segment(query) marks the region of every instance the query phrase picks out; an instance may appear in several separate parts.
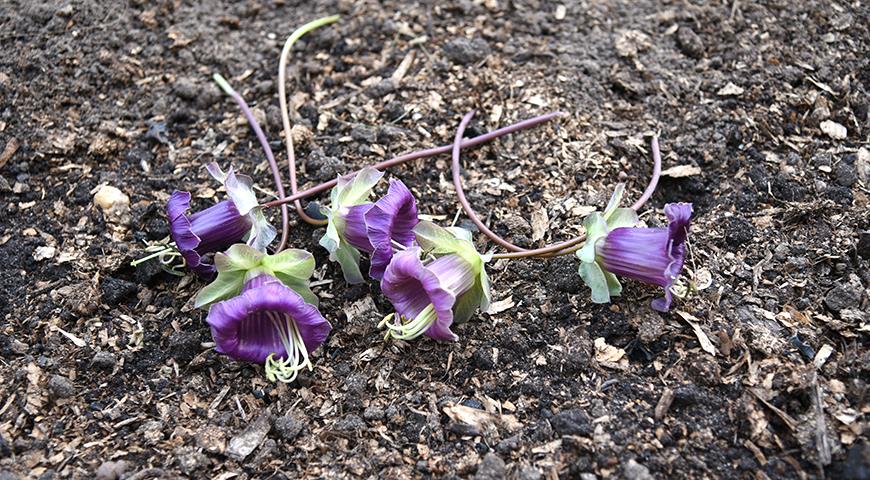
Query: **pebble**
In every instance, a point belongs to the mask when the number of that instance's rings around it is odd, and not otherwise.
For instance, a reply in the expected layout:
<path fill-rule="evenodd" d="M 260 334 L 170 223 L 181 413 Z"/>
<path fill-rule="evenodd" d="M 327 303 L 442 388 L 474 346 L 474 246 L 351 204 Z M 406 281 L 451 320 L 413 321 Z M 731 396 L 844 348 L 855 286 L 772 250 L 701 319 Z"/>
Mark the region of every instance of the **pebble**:
<path fill-rule="evenodd" d="M 291 411 L 286 414 L 276 419 L 274 427 L 279 436 L 286 441 L 290 441 L 296 438 L 301 432 L 305 424 L 295 416 Z"/>
<path fill-rule="evenodd" d="M 123 460 L 111 461 L 103 462 L 97 470 L 95 476 L 96 480 L 117 480 L 121 478 L 128 468 L 127 462 Z"/>
<path fill-rule="evenodd" d="M 504 461 L 496 454 L 490 452 L 485 455 L 478 467 L 477 472 L 474 477 L 475 480 L 487 480 L 491 479 L 496 480 L 504 479 L 506 476 L 506 466 Z"/>
<path fill-rule="evenodd" d="M 485 59 L 491 52 L 490 46 L 485 40 L 478 38 L 473 39 L 461 38 L 457 38 L 446 43 L 442 48 L 447 58 L 456 64 L 466 65 L 479 62 Z"/>
<path fill-rule="evenodd" d="M 96 353 L 91 362 L 91 367 L 102 370 L 113 370 L 117 362 L 115 355 L 109 352 L 105 351 L 101 351 Z"/>
<path fill-rule="evenodd" d="M 186 474 L 190 475 L 207 467 L 210 465 L 210 459 L 204 454 L 191 447 L 182 447 L 175 450 L 175 461 L 181 471 Z"/>
<path fill-rule="evenodd" d="M 137 434 L 141 435 L 146 445 L 155 445 L 163 440 L 164 438 L 163 430 L 164 426 L 163 422 L 158 420 L 152 420 L 142 424 L 137 430 Z"/>
<path fill-rule="evenodd" d="M 870 259 L 870 231 L 866 232 L 862 232 L 859 234 L 859 238 L 856 249 L 859 256 L 865 259 Z"/>
<path fill-rule="evenodd" d="M 263 441 L 268 433 L 271 429 L 271 416 L 268 412 L 264 412 L 251 424 L 245 430 L 234 437 L 230 441 L 226 452 L 229 457 L 237 461 L 241 462 L 257 448 Z"/>
<path fill-rule="evenodd" d="M 627 463 L 624 466 L 623 472 L 626 480 L 654 480 L 654 477 L 650 473 L 647 467 L 639 463 L 633 459 L 629 459 Z"/>
<path fill-rule="evenodd" d="M 354 126 L 351 131 L 351 136 L 354 140 L 367 143 L 372 144 L 377 142 L 377 130 L 373 128 L 362 126 Z"/>
<path fill-rule="evenodd" d="M 47 386 L 53 398 L 58 399 L 62 399 L 70 397 L 75 394 L 75 389 L 71 382 L 66 377 L 59 375 L 52 375 L 49 379 Z"/>
<path fill-rule="evenodd" d="M 676 36 L 677 43 L 682 53 L 691 58 L 700 58 L 703 56 L 705 47 L 700 37 L 689 27 L 680 27 Z"/>
<path fill-rule="evenodd" d="M 105 211 L 117 208 L 129 207 L 130 201 L 129 197 L 117 188 L 109 185 L 103 185 L 96 193 L 93 199 L 95 204 Z"/>
<path fill-rule="evenodd" d="M 550 422 L 554 430 L 561 435 L 568 435 L 589 436 L 592 432 L 592 428 L 589 416 L 582 409 L 569 409 L 561 412 L 553 416 Z"/>
<path fill-rule="evenodd" d="M 844 283 L 836 286 L 827 292 L 824 301 L 827 307 L 832 310 L 838 312 L 845 309 L 856 308 L 860 305 L 861 293 L 860 287 L 851 283 Z"/>

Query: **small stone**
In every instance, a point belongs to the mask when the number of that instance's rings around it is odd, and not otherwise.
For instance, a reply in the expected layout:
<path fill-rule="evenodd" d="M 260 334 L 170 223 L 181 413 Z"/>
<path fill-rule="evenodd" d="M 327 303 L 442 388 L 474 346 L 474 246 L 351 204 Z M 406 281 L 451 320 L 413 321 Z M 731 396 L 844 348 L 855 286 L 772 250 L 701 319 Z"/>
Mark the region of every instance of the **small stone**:
<path fill-rule="evenodd" d="M 377 131 L 373 128 L 362 126 L 354 126 L 351 131 L 351 136 L 354 140 L 367 143 L 372 144 L 377 142 Z"/>
<path fill-rule="evenodd" d="M 40 246 L 35 249 L 33 256 L 34 261 L 40 261 L 50 259 L 54 257 L 56 253 L 56 248 L 53 246 Z"/>
<path fill-rule="evenodd" d="M 515 476 L 516 480 L 540 480 L 543 476 L 543 472 L 539 469 L 533 466 L 529 465 L 525 465 L 520 467 L 517 471 Z"/>
<path fill-rule="evenodd" d="M 297 418 L 291 411 L 286 414 L 276 419 L 274 427 L 279 436 L 286 441 L 290 441 L 296 438 L 301 432 L 304 426 L 304 422 Z"/>
<path fill-rule="evenodd" d="M 137 430 L 137 434 L 142 436 L 144 442 L 148 445 L 156 445 L 164 439 L 164 435 L 163 431 L 164 425 L 162 421 L 156 420 L 152 420 L 142 424 Z"/>
<path fill-rule="evenodd" d="M 842 310 L 856 308 L 859 306 L 861 298 L 861 291 L 859 286 L 850 283 L 834 286 L 826 295 L 824 301 L 827 307 L 832 310 L 838 312 Z"/>
<path fill-rule="evenodd" d="M 384 409 L 378 406 L 370 406 L 365 409 L 363 413 L 363 417 L 367 422 L 382 421 L 385 417 L 385 413 Z"/>
<path fill-rule="evenodd" d="M 128 207 L 130 203 L 129 197 L 117 188 L 109 185 L 104 185 L 98 190 L 94 196 L 94 203 L 104 211 Z"/>
<path fill-rule="evenodd" d="M 744 94 L 744 89 L 738 86 L 731 82 L 729 82 L 717 92 L 717 95 L 722 96 L 738 96 Z"/>
<path fill-rule="evenodd" d="M 185 474 L 190 475 L 207 467 L 210 465 L 210 459 L 204 454 L 191 447 L 181 447 L 175 451 L 176 463 L 179 469 Z"/>
<path fill-rule="evenodd" d="M 461 38 L 457 38 L 446 43 L 442 48 L 447 58 L 456 64 L 466 65 L 473 63 L 477 63 L 485 59 L 491 52 L 489 45 L 485 40 L 478 38 L 473 39 Z"/>
<path fill-rule="evenodd" d="M 271 416 L 268 412 L 264 412 L 251 424 L 242 432 L 231 439 L 227 451 L 227 455 L 234 460 L 241 462 L 257 448 L 263 441 L 268 433 L 271 429 Z"/>
<path fill-rule="evenodd" d="M 480 464 L 474 477 L 475 480 L 500 480 L 506 478 L 506 466 L 504 461 L 496 454 L 491 452 L 486 454 Z"/>
<path fill-rule="evenodd" d="M 582 409 L 569 409 L 561 412 L 553 416 L 550 422 L 554 430 L 561 435 L 568 435 L 587 436 L 591 435 L 593 429 L 588 415 Z"/>
<path fill-rule="evenodd" d="M 858 442 L 848 450 L 846 461 L 843 466 L 842 474 L 842 478 L 846 480 L 865 480 L 870 479 L 870 444 L 863 442 Z"/>
<path fill-rule="evenodd" d="M 70 397 L 75 394 L 75 389 L 71 382 L 66 377 L 59 375 L 53 375 L 49 378 L 48 385 L 48 389 L 54 399 L 62 399 Z"/>
<path fill-rule="evenodd" d="M 623 472 L 626 480 L 654 480 L 654 477 L 650 473 L 647 467 L 639 463 L 633 459 L 629 459 L 627 463 L 624 466 Z"/>
<path fill-rule="evenodd" d="M 855 167 L 844 162 L 840 162 L 837 167 L 835 172 L 836 178 L 836 182 L 841 186 L 846 187 L 850 187 L 856 183 L 858 178 L 856 169 Z"/>
<path fill-rule="evenodd" d="M 100 351 L 96 353 L 91 362 L 91 367 L 100 370 L 113 370 L 117 362 L 115 355 L 110 352 L 106 351 Z"/>
<path fill-rule="evenodd" d="M 703 56 L 705 48 L 701 39 L 690 27 L 680 27 L 676 36 L 677 43 L 682 53 L 691 58 L 700 58 Z"/>
<path fill-rule="evenodd" d="M 102 463 L 96 472 L 95 476 L 96 480 L 117 480 L 121 478 L 128 468 L 127 462 L 123 460 L 117 461 L 109 461 Z"/>
<path fill-rule="evenodd" d="M 398 86 L 396 81 L 391 78 L 387 78 L 382 80 L 368 89 L 366 93 L 372 98 L 381 98 L 397 90 Z"/>
<path fill-rule="evenodd" d="M 856 247 L 857 253 L 859 256 L 865 259 L 870 259 L 870 232 L 861 232 L 859 235 L 859 239 Z"/>
<path fill-rule="evenodd" d="M 834 121 L 827 120 L 820 123 L 820 129 L 831 138 L 837 140 L 842 140 L 847 138 L 848 134 L 846 127 Z"/>

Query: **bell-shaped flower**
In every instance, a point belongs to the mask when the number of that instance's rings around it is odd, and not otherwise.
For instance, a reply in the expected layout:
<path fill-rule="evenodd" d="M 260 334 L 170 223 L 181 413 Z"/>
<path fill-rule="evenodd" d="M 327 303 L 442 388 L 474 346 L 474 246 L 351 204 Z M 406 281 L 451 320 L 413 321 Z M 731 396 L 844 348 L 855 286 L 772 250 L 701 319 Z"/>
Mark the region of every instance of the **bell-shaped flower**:
<path fill-rule="evenodd" d="M 174 250 L 184 258 L 186 266 L 199 275 L 206 278 L 212 277 L 216 267 L 203 258 L 208 254 L 221 251 L 238 242 L 245 241 L 258 250 L 265 251 L 266 246 L 276 237 L 276 231 L 268 222 L 259 206 L 253 190 L 253 182 L 249 177 L 235 174 L 231 167 L 226 174 L 213 162 L 206 166 L 211 175 L 224 185 L 230 198 L 204 210 L 189 215 L 191 195 L 187 192 L 177 191 L 173 193 L 167 205 L 167 214 L 170 225 L 170 236 L 174 244 L 134 263 L 137 264 L 146 259 L 164 254 L 169 250 Z"/>
<path fill-rule="evenodd" d="M 314 305 L 307 302 L 296 292 L 274 276 L 264 273 L 255 273 L 244 285 L 239 295 L 212 305 L 207 317 L 217 351 L 237 360 L 265 364 L 266 377 L 273 381 L 292 382 L 301 370 L 313 368 L 309 355 L 325 341 L 332 327 Z"/>
<path fill-rule="evenodd" d="M 686 241 L 692 213 L 692 203 L 675 203 L 665 205 L 665 213 L 669 221 L 669 226 L 665 228 L 639 228 L 634 226 L 637 222 L 637 215 L 632 209 L 616 208 L 623 189 L 620 185 L 603 214 L 596 212 L 587 217 L 584 223 L 587 233 L 587 241 L 577 255 L 581 262 L 579 274 L 592 291 L 592 300 L 596 303 L 608 303 L 611 296 L 620 296 L 622 289 L 616 275 L 627 277 L 664 288 L 664 297 L 653 300 L 652 306 L 655 310 L 666 312 L 671 306 L 673 295 L 670 289 L 682 271 L 686 253 Z"/>
<path fill-rule="evenodd" d="M 489 280 L 485 270 L 485 264 L 491 256 L 478 254 L 471 240 L 469 231 L 458 228 L 444 229 L 430 222 L 420 222 L 414 229 L 419 247 L 412 247 L 396 253 L 387 267 L 381 282 L 382 292 L 394 306 L 396 312 L 385 317 L 380 326 L 388 328 L 386 336 L 404 340 L 412 339 L 424 334 L 436 340 L 454 341 L 459 338 L 450 330 L 453 323 L 467 321 L 477 309 L 488 310 L 491 299 Z"/>
<path fill-rule="evenodd" d="M 339 177 L 338 182 L 331 192 L 331 206 L 322 210 L 328 220 L 326 232 L 319 243 L 330 252 L 330 260 L 339 262 L 345 279 L 349 283 L 361 283 L 363 278 L 359 265 L 361 251 L 371 255 L 370 277 L 380 279 L 396 248 L 410 247 L 414 240 L 412 229 L 417 223 L 417 208 L 413 195 L 401 181 L 391 180 L 387 195 L 374 203 L 368 201 L 373 188 L 382 177 L 383 173 L 371 167 L 367 167 L 351 176 Z"/>
<path fill-rule="evenodd" d="M 387 194 L 372 205 L 364 214 L 365 227 L 368 244 L 372 246 L 369 276 L 376 280 L 382 279 L 385 271 L 392 259 L 395 250 L 411 247 L 415 240 L 414 228 L 419 222 L 416 202 L 412 193 L 400 180 L 391 180 Z"/>

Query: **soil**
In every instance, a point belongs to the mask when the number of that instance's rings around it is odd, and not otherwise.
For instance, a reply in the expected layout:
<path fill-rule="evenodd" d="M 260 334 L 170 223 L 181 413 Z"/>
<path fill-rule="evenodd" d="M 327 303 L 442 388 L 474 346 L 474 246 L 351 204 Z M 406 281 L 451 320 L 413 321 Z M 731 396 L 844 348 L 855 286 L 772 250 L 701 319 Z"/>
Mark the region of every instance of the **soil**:
<path fill-rule="evenodd" d="M 870 136 L 870 12 L 863 2 L 765 2 L 611 1 L 550 2 L 498 0 L 447 2 L 172 2 L 8 1 L 0 5 L 0 152 L 0 358 L 0 478 L 277 478 L 317 477 L 418 478 L 870 478 L 867 433 L 868 336 Z M 258 113 L 276 152 L 282 152 L 276 81 L 279 50 L 289 32 L 306 21 L 333 13 L 343 14 L 341 22 L 308 35 L 294 50 L 289 88 L 305 187 L 399 153 L 450 143 L 461 115 L 477 108 L 470 135 L 555 109 L 569 113 L 564 119 L 463 154 L 468 197 L 496 231 L 523 245 L 538 245 L 580 232 L 583 215 L 604 205 L 616 182 L 627 181 L 629 198 L 637 198 L 650 176 L 649 134 L 659 134 L 667 172 L 641 218 L 650 226 L 662 224 L 664 203 L 689 200 L 695 207 L 687 276 L 698 287 L 663 315 L 648 306 L 656 290 L 627 280 L 625 293 L 609 305 L 593 305 L 577 274 L 577 259 L 498 261 L 490 266 L 498 308 L 456 328 L 457 343 L 386 342 L 375 324 L 390 311 L 376 284 L 349 287 L 314 240 L 321 232 L 294 219 L 290 244 L 316 254 L 322 311 L 335 330 L 315 356 L 316 367 L 291 385 L 271 385 L 258 366 L 237 363 L 215 353 L 202 311 L 191 308 L 200 280 L 171 276 L 152 264 L 131 268 L 146 243 L 166 237 L 165 202 L 174 189 L 190 190 L 199 209 L 224 197 L 201 166 L 212 159 L 254 175 L 266 195 L 272 187 L 264 157 L 236 106 L 209 79 L 216 71 L 226 76 Z M 392 170 L 416 192 L 422 212 L 448 224 L 458 212 L 444 155 Z M 103 211 L 93 199 L 104 184 L 120 189 L 130 204 Z M 395 73 L 410 53 L 414 61 L 402 76 Z"/>

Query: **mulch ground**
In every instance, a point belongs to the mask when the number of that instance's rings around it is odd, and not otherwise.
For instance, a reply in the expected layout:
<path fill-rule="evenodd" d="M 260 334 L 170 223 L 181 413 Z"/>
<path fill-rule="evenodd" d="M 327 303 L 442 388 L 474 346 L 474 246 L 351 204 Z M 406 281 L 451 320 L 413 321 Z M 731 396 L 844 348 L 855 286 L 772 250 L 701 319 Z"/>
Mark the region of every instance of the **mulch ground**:
<path fill-rule="evenodd" d="M 235 478 L 362 477 L 375 478 L 870 478 L 870 447 L 867 442 L 868 316 L 870 301 L 870 120 L 870 11 L 860 2 L 497 1 L 421 2 L 183 2 L 133 0 L 120 3 L 85 1 L 7 2 L 0 7 L 0 227 L 0 478 Z M 375 283 L 349 287 L 315 240 L 323 233 L 294 219 L 290 245 L 315 253 L 321 309 L 335 330 L 315 356 L 315 368 L 291 385 L 271 385 L 259 368 L 216 355 L 202 311 L 191 308 L 200 280 L 171 276 L 152 264 L 131 268 L 147 243 L 168 235 L 164 204 L 174 189 L 191 190 L 200 209 L 224 197 L 201 166 L 212 159 L 255 176 L 266 197 L 272 187 L 266 162 L 240 112 L 209 79 L 222 73 L 254 108 L 277 152 L 283 152 L 276 85 L 278 56 L 285 37 L 301 23 L 333 13 L 343 14 L 341 22 L 308 35 L 294 50 L 288 87 L 304 187 L 404 152 L 450 143 L 461 115 L 476 108 L 469 136 L 555 109 L 568 117 L 463 154 L 468 198 L 495 231 L 522 245 L 538 246 L 579 233 L 584 215 L 604 205 L 616 182 L 627 181 L 629 199 L 637 198 L 649 179 L 648 138 L 660 135 L 666 172 L 641 218 L 650 226 L 662 224 L 664 203 L 690 200 L 696 207 L 685 284 L 695 286 L 665 315 L 648 307 L 659 292 L 631 281 L 613 305 L 593 305 L 577 273 L 577 258 L 494 262 L 490 267 L 498 308 L 454 329 L 460 342 L 385 342 L 376 324 L 390 309 Z M 447 225 L 458 215 L 445 156 L 392 169 L 416 193 L 422 212 Z M 95 193 L 108 184 L 128 196 L 130 204 L 107 212 L 94 204 Z"/>

